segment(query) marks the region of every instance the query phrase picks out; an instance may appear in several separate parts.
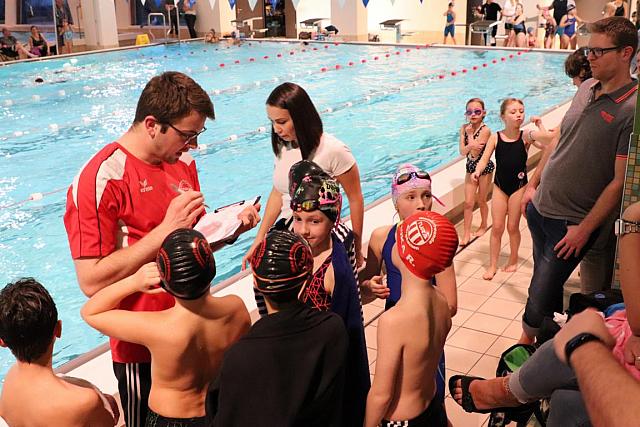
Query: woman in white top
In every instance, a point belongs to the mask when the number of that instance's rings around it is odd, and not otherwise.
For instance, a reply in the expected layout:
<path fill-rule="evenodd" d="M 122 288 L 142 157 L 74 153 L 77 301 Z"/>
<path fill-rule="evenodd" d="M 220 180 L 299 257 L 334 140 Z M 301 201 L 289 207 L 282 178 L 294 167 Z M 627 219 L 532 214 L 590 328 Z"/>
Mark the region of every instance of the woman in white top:
<path fill-rule="evenodd" d="M 243 259 L 242 269 L 270 228 L 279 217 L 287 218 L 291 217 L 289 190 L 289 170 L 294 164 L 303 159 L 312 161 L 318 165 L 329 175 L 337 180 L 344 189 L 349 203 L 352 227 L 355 240 L 355 254 L 358 267 L 363 264 L 361 245 L 364 209 L 358 166 L 349 148 L 335 137 L 324 132 L 322 122 L 316 109 L 306 91 L 296 84 L 287 82 L 275 88 L 267 99 L 266 106 L 267 113 L 272 125 L 272 148 L 275 155 L 273 185 L 256 239 Z"/>
<path fill-rule="evenodd" d="M 514 19 L 516 11 L 516 5 L 518 4 L 516 0 L 505 0 L 505 2 L 501 14 L 504 19 L 505 33 L 507 36 L 506 46 L 512 47 L 516 47 L 516 36 L 513 27 Z"/>

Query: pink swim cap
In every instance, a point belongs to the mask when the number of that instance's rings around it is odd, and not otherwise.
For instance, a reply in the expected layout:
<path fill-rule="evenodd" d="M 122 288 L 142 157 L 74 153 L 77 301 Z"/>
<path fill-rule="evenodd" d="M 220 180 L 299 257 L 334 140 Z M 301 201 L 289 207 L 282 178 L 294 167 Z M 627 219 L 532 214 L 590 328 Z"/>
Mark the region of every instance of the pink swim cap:
<path fill-rule="evenodd" d="M 396 171 L 392 179 L 392 200 L 395 206 L 400 195 L 417 188 L 431 190 L 431 178 L 429 174 L 412 164 L 407 163 L 399 166 Z M 436 196 L 432 195 L 432 196 L 440 205 L 445 206 Z"/>

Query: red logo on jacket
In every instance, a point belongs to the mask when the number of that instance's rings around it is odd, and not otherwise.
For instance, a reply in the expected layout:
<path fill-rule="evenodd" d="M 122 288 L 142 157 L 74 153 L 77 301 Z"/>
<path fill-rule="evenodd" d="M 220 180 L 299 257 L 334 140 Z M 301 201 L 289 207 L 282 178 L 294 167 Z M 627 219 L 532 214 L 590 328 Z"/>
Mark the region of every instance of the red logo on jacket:
<path fill-rule="evenodd" d="M 601 110 L 600 114 L 603 119 L 608 123 L 612 123 L 615 118 L 614 116 L 610 114 L 603 110 Z"/>

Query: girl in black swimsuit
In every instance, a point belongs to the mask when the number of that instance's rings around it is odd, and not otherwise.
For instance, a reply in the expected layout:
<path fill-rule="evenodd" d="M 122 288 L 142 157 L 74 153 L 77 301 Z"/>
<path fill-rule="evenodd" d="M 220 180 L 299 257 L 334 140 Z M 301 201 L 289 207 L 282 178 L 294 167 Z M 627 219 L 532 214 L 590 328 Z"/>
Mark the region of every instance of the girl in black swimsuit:
<path fill-rule="evenodd" d="M 487 164 L 495 149 L 496 164 L 495 183 L 492 200 L 492 227 L 490 243 L 490 264 L 483 276 L 484 280 L 491 280 L 497 272 L 497 266 L 501 244 L 501 238 L 506 226 L 509 235 L 510 249 L 510 256 L 503 271 L 512 272 L 516 270 L 518 262 L 518 251 L 521 239 L 519 226 L 520 218 L 520 204 L 527 180 L 527 155 L 530 144 L 534 141 L 535 135 L 534 131 L 522 132 L 520 128 L 524 120 L 524 106 L 521 100 L 513 98 L 509 98 L 503 101 L 500 111 L 501 117 L 505 125 L 505 129 L 492 136 L 487 143 L 487 147 L 478 165 L 479 169 Z M 477 171 L 472 176 L 475 181 L 481 177 Z"/>
<path fill-rule="evenodd" d="M 460 246 L 466 246 L 471 238 L 471 227 L 474 207 L 477 196 L 481 217 L 481 224 L 474 234 L 474 237 L 480 236 L 486 232 L 488 213 L 487 197 L 489 192 L 494 165 L 491 160 L 481 169 L 482 173 L 476 182 L 470 176 L 476 171 L 478 163 L 482 157 L 491 132 L 483 122 L 486 113 L 484 103 L 480 98 L 473 98 L 467 102 L 465 116 L 468 121 L 460 128 L 460 154 L 466 155 L 465 193 L 464 216 L 464 227 L 463 236 L 460 242 Z"/>

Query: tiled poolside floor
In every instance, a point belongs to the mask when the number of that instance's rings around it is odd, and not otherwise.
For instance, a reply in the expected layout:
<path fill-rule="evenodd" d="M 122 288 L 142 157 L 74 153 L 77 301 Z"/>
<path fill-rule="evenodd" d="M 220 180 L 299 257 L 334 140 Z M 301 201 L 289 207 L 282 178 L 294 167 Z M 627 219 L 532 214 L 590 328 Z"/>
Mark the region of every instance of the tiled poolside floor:
<path fill-rule="evenodd" d="M 531 238 L 527 227 L 526 220 L 522 217 L 521 224 L 522 240 L 519 252 L 520 263 L 517 271 L 512 273 L 498 272 L 492 281 L 483 280 L 482 276 L 489 261 L 489 246 L 490 230 L 461 251 L 454 259 L 458 291 L 458 312 L 452 320 L 453 324 L 445 346 L 447 380 L 451 375 L 466 374 L 483 377 L 494 377 L 498 359 L 502 352 L 517 341 L 521 333 L 521 320 L 533 267 Z M 466 413 L 449 397 L 447 389 L 446 407 L 448 416 L 454 427 L 472 427 L 487 425 L 488 415 Z M 377 318 L 365 328 L 372 381 L 375 368 L 377 343 L 376 334 Z M 364 307 L 365 322 L 368 322 L 382 311 L 385 302 L 377 300 Z M 576 271 L 565 286 L 565 297 L 579 290 L 579 278 Z M 500 263 L 504 263 L 509 253 L 508 238 L 506 231 L 503 236 Z M 480 222 L 477 210 L 474 216 L 474 230 Z M 462 223 L 456 226 L 461 236 Z"/>

